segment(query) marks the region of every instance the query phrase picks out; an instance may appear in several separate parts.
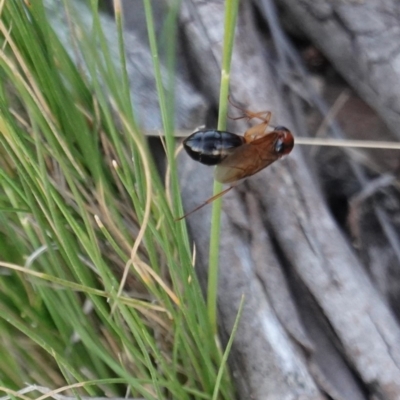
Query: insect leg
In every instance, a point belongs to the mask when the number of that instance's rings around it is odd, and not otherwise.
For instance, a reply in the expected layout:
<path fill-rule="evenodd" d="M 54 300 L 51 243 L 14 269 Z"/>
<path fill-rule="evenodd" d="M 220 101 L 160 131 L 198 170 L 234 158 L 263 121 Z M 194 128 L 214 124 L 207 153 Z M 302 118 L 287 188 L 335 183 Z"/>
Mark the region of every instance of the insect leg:
<path fill-rule="evenodd" d="M 250 128 L 245 132 L 244 137 L 247 143 L 253 142 L 253 141 L 265 136 L 267 133 L 268 135 L 267 127 L 268 129 L 268 125 L 267 121 L 262 123 L 254 126 Z"/>
<path fill-rule="evenodd" d="M 230 119 L 235 120 L 246 118 L 250 121 L 252 119 L 257 118 L 261 120 L 262 120 L 267 126 L 269 122 L 271 117 L 271 112 L 269 111 L 253 112 L 245 109 L 239 106 L 232 102 L 231 98 L 229 95 L 228 99 L 231 105 L 236 108 L 243 112 L 244 114 L 238 117 L 234 117 L 228 116 Z"/>
<path fill-rule="evenodd" d="M 221 197 L 225 194 L 229 192 L 231 189 L 235 187 L 235 185 L 233 185 L 224 190 L 211 197 L 201 204 L 189 212 L 182 216 L 175 219 L 176 222 L 186 218 L 188 216 L 197 211 L 206 205 L 211 203 L 215 200 Z"/>

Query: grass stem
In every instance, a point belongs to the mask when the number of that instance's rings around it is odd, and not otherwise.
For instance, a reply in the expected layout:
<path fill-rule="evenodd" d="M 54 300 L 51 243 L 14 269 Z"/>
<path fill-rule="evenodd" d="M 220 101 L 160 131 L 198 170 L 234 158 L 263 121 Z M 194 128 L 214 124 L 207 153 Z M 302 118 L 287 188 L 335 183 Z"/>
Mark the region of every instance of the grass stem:
<path fill-rule="evenodd" d="M 226 130 L 226 123 L 228 103 L 230 72 L 234 38 L 234 34 L 238 10 L 239 0 L 226 0 L 225 5 L 224 37 L 222 65 L 218 124 L 218 130 Z M 213 202 L 210 239 L 209 266 L 207 301 L 208 315 L 215 336 L 217 332 L 217 296 L 218 286 L 219 264 L 220 223 L 222 204 L 222 197 Z M 215 195 L 222 190 L 222 184 L 214 180 L 213 194 Z"/>

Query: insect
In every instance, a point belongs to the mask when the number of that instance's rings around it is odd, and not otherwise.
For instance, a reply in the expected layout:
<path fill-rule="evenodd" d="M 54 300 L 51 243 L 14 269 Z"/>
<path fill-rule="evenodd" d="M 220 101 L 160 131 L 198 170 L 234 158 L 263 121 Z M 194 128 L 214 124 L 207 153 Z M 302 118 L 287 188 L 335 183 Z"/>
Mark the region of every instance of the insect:
<path fill-rule="evenodd" d="M 245 118 L 249 121 L 253 119 L 260 119 L 261 123 L 248 129 L 243 136 L 229 132 L 210 129 L 200 129 L 184 139 L 183 146 L 190 157 L 199 162 L 206 165 L 216 165 L 214 176 L 217 181 L 226 184 L 232 184 L 228 188 L 207 200 L 193 210 L 178 219 L 182 219 L 230 191 L 239 181 L 255 174 L 283 156 L 289 154 L 294 146 L 294 137 L 288 129 L 282 126 L 270 127 L 271 111 L 255 112 L 245 110 L 230 101 L 232 105 L 243 112 L 243 115 L 231 119 L 237 120 Z"/>

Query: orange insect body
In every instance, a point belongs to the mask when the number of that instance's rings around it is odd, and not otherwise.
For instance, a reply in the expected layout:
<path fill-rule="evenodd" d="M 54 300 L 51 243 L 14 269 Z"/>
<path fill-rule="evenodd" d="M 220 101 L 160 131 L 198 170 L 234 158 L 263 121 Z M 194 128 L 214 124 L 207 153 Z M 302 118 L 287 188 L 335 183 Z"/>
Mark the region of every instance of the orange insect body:
<path fill-rule="evenodd" d="M 292 135 L 289 130 L 283 127 L 276 127 L 273 131 L 255 139 L 250 141 L 239 147 L 230 155 L 225 158 L 217 167 L 214 174 L 216 180 L 222 183 L 231 183 L 255 174 L 283 156 L 290 153 L 294 145 L 294 140 Z M 259 124 L 256 128 L 264 124 Z"/>
<path fill-rule="evenodd" d="M 294 146 L 294 137 L 288 129 L 282 126 L 272 128 L 268 125 L 272 114 L 268 111 L 255 113 L 238 107 L 231 102 L 233 106 L 243 111 L 244 115 L 233 119 L 260 119 L 262 123 L 249 128 L 243 136 L 228 132 L 206 129 L 195 132 L 183 141 L 183 146 L 190 157 L 206 165 L 216 165 L 214 176 L 216 180 L 222 183 L 233 183 L 255 174 L 283 156 L 289 154 Z M 198 207 L 179 219 L 183 218 L 231 190 L 234 184 L 220 193 L 212 197 Z"/>

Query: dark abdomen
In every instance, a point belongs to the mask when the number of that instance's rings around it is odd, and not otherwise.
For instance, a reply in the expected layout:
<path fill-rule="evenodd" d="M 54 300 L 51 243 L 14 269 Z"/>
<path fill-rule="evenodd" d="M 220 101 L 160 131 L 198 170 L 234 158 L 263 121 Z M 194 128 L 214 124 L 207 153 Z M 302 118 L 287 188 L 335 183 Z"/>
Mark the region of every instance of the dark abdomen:
<path fill-rule="evenodd" d="M 231 153 L 231 150 L 244 144 L 245 140 L 243 137 L 230 132 L 208 129 L 210 130 L 202 130 L 195 132 L 183 140 L 183 145 L 188 155 L 193 159 L 205 165 L 216 165 L 219 163 Z"/>

